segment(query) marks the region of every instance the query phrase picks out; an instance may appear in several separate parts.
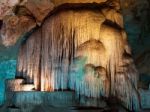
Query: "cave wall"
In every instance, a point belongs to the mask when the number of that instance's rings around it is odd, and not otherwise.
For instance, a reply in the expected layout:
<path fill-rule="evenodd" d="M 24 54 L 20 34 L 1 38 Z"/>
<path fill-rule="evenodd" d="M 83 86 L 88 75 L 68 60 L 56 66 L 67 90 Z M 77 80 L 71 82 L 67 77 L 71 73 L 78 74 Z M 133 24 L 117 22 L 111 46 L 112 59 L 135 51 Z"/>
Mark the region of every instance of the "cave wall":
<path fill-rule="evenodd" d="M 150 12 L 149 14 L 150 6 L 150 1 L 148 0 L 121 0 L 122 7 L 122 11 L 124 18 L 124 24 L 128 35 L 128 39 L 131 46 L 135 62 L 141 74 L 150 74 L 149 63 L 150 63 L 149 59 L 150 55 L 150 50 L 149 43 L 150 45 L 150 40 L 149 35 L 150 37 L 149 29 L 150 23 L 149 18 Z M 17 49 L 18 47 L 16 46 L 9 48 L 4 47 L 2 44 L 1 39 L 0 42 L 0 60 L 3 60 L 16 59 Z M 15 4 L 19 2 L 16 0 L 13 3 L 6 4 L 4 4 L 9 6 L 9 4 L 11 4 L 10 6 L 14 5 Z M 55 4 L 59 4 L 62 2 L 58 1 L 54 1 L 57 3 Z M 1 3 L 4 3 L 6 0 L 2 0 Z M 6 1 L 10 2 L 9 1 L 9 0 Z M 2 8 L 3 9 L 4 5 Z M 6 9 L 5 7 L 4 9 Z M 2 24 L 2 21 L 1 22 Z"/>
<path fill-rule="evenodd" d="M 150 60 L 150 40 L 150 1 L 148 0 L 122 0 L 122 10 L 124 17 L 125 28 L 127 32 L 128 36 L 128 39 L 132 49 L 134 59 L 137 67 L 141 75 L 142 74 L 150 74 L 150 70 L 149 66 Z"/>
<path fill-rule="evenodd" d="M 145 6 L 145 1 L 140 0 L 136 1 L 131 0 L 133 1 L 128 1 L 128 3 L 124 5 L 123 6 L 123 10 L 125 26 L 127 32 L 129 37 L 128 38 L 129 41 L 132 49 L 135 62 L 140 73 L 148 74 L 150 73 L 149 70 L 150 70 L 149 67 L 150 52 L 149 43 L 149 32 L 147 27 L 148 27 L 149 22 L 147 18 L 150 16 L 148 16 L 149 12 L 149 4 L 148 6 L 146 5 L 150 2 L 148 1 L 147 1 Z M 7 48 L 3 46 L 0 46 L 1 47 L 0 52 L 2 54 L 1 57 L 2 60 L 16 59 L 17 50 L 15 49 L 18 47 Z M 131 3 L 135 4 L 131 6 Z M 15 68 L 15 65 L 12 66 Z M 60 2 L 55 1 L 58 3 Z M 125 3 L 124 1 L 123 3 Z M 144 31 L 143 29 L 144 27 Z M 8 48 L 8 52 L 7 50 Z M 1 62 L 2 64 L 2 61 Z"/>

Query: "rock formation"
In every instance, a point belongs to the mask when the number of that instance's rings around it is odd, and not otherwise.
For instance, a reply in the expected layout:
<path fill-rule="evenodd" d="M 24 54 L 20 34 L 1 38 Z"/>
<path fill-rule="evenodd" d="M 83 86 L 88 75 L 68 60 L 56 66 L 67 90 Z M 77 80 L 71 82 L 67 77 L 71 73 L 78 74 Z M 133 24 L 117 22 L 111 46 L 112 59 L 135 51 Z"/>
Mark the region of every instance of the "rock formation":
<path fill-rule="evenodd" d="M 19 3 L 19 0 L 12 0 L 14 1 L 10 0 L 1 0 L 0 3 L 0 21 L 2 19 L 7 15 L 12 15 L 13 13 L 13 7 Z"/>
<path fill-rule="evenodd" d="M 130 44 L 133 52 L 133 57 L 135 61 L 137 68 L 140 74 L 140 77 L 142 77 L 145 75 L 149 76 L 150 74 L 150 68 L 149 64 L 150 60 L 149 61 L 150 47 L 150 32 L 149 34 L 150 30 L 150 11 L 149 13 L 150 7 L 150 1 L 148 0 L 122 0 L 122 10 L 124 17 L 124 23 L 126 23 L 125 27 L 129 37 L 128 38 Z M 145 83 L 145 82 L 146 81 L 142 82 Z M 146 79 L 148 79 L 147 77 Z"/>
<path fill-rule="evenodd" d="M 7 46 L 14 44 L 23 34 L 28 34 L 26 39 L 22 44 L 19 51 L 17 71 L 16 78 L 24 79 L 25 83 L 34 85 L 34 90 L 45 91 L 65 90 L 68 89 L 75 90 L 78 95 L 83 95 L 96 98 L 103 97 L 107 98 L 111 96 L 115 97 L 121 101 L 124 106 L 131 110 L 139 109 L 139 103 L 140 103 L 137 89 L 138 73 L 133 62 L 130 48 L 127 41 L 127 37 L 123 27 L 123 20 L 120 11 L 120 4 L 119 0 L 83 0 L 82 2 L 79 0 L 41 0 L 29 0 L 25 1 L 20 1 L 13 10 L 13 15 L 5 15 L 1 32 L 3 43 Z M 15 88 L 17 81 L 10 81 L 8 87 Z M 24 89 L 13 89 L 11 91 L 24 91 Z"/>

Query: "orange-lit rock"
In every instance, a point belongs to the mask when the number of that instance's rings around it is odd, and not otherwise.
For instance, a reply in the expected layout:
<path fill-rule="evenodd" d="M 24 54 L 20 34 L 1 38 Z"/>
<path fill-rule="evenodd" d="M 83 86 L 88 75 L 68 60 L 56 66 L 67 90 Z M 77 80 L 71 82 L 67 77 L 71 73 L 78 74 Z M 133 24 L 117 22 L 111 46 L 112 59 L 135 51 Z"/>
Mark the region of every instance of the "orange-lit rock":
<path fill-rule="evenodd" d="M 30 17 L 24 16 L 6 16 L 3 21 L 3 25 L 1 31 L 1 36 L 3 44 L 6 46 L 14 45 L 19 38 L 20 37 L 28 32 L 36 26 L 36 22 Z"/>
<path fill-rule="evenodd" d="M 0 20 L 1 20 L 7 15 L 13 14 L 13 11 L 12 11 L 15 5 L 17 5 L 19 2 L 19 0 L 1 0 L 0 3 Z"/>
<path fill-rule="evenodd" d="M 28 17 L 26 12 L 21 15 L 9 16 L 13 19 L 8 19 L 4 24 L 2 28 L 2 36 L 4 45 L 9 45 L 14 44 L 19 37 L 23 33 L 29 32 L 32 34 L 22 43 L 19 53 L 18 60 L 17 73 L 16 77 L 20 77 L 24 79 L 27 84 L 32 84 L 35 86 L 35 90 L 46 91 L 64 90 L 69 89 L 75 90 L 77 94 L 95 98 L 106 97 L 113 96 L 119 99 L 128 109 L 133 110 L 139 109 L 139 100 L 137 88 L 138 74 L 132 59 L 131 55 L 131 51 L 127 41 L 127 37 L 123 27 L 123 20 L 120 11 L 120 3 L 116 0 L 104 0 L 100 1 L 96 0 L 87 0 L 83 1 L 75 0 L 69 1 L 67 0 L 59 1 L 52 0 L 48 6 L 46 1 L 41 2 L 32 0 L 22 3 L 22 6 L 26 6 L 24 11 L 29 10 Z M 29 31 L 34 28 L 38 23 L 43 23 L 38 27 L 32 32 Z M 16 17 L 16 21 L 11 17 Z M 49 16 L 46 15 L 49 13 Z"/>
<path fill-rule="evenodd" d="M 40 25 L 48 14 L 50 14 L 48 13 L 54 9 L 54 4 L 48 0 L 41 0 L 43 1 L 39 0 L 29 0 L 22 5 L 25 7 L 26 7 L 26 9 L 30 11 L 32 14 L 32 15 L 36 20 L 37 24 L 39 24 Z"/>
<path fill-rule="evenodd" d="M 3 30 L 7 29 L 9 31 L 2 31 L 3 43 L 3 44 L 7 46 L 15 44 L 17 39 L 23 34 L 24 33 L 25 34 L 30 31 L 38 25 L 39 26 L 41 25 L 48 14 L 54 13 L 53 12 L 53 10 L 57 10 L 58 7 L 64 6 L 64 8 L 71 7 L 75 7 L 71 5 L 75 4 L 76 7 L 81 7 L 79 6 L 85 4 L 89 5 L 91 2 L 91 4 L 95 4 L 97 5 L 96 7 L 101 4 L 107 4 L 116 9 L 120 9 L 117 0 L 85 0 L 81 1 L 77 0 L 69 0 L 71 1 L 65 0 L 61 0 L 63 1 L 58 0 L 54 0 L 50 1 L 46 0 L 26 0 L 20 1 L 16 0 L 12 2 L 13 1 L 7 0 L 2 0 L 4 1 L 0 2 L 0 8 L 2 9 L 0 15 L 2 20 L 3 19 L 4 21 Z M 106 18 L 106 19 L 110 19 L 115 22 L 116 20 L 120 26 L 123 27 L 123 22 L 122 17 L 120 14 L 120 13 L 113 9 L 108 8 L 104 8 L 104 10 L 102 10 L 103 13 Z M 14 18 L 15 15 L 17 19 L 16 18 L 17 22 L 19 18 L 19 20 L 24 18 L 29 19 L 23 22 L 18 22 L 14 23 L 13 28 L 8 28 L 12 25 L 11 23 L 13 22 L 7 22 L 9 17 L 9 21 L 15 21 L 11 18 Z M 27 27 L 19 27 L 20 25 L 21 23 L 21 26 L 24 26 L 24 24 L 29 24 L 29 26 Z M 13 29 L 21 30 L 18 32 L 19 31 L 14 32 Z M 71 4 L 70 6 L 68 5 Z M 14 33 L 13 35 L 11 34 Z M 8 40 L 7 42 L 5 41 Z M 23 33 L 21 32 L 23 31 Z M 14 28 L 15 27 L 17 28 Z M 8 42 L 9 41 L 11 42 Z"/>

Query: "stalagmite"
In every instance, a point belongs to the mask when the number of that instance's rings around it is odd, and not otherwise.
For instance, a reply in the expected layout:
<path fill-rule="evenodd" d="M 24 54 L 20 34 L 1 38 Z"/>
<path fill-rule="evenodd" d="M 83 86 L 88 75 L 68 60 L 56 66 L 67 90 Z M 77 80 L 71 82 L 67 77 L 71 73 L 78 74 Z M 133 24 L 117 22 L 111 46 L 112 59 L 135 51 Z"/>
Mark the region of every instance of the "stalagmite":
<path fill-rule="evenodd" d="M 103 0 L 98 2 L 98 0 L 92 0 L 95 4 L 90 2 L 90 0 L 85 0 L 84 2 L 80 2 L 77 0 L 73 0 L 69 2 L 66 0 L 62 0 L 62 2 L 57 2 L 60 0 L 51 0 L 54 4 L 54 10 L 50 12 L 49 16 L 43 21 L 43 24 L 35 29 L 31 33 L 25 41 L 21 44 L 18 60 L 17 73 L 16 78 L 21 78 L 25 79 L 25 84 L 34 84 L 35 90 L 44 91 L 66 90 L 69 89 L 74 90 L 79 95 L 83 95 L 88 97 L 97 98 L 105 97 L 107 98 L 111 96 L 117 97 L 127 108 L 131 110 L 135 110 L 139 108 L 139 100 L 137 88 L 138 74 L 133 62 L 131 55 L 131 51 L 127 41 L 127 37 L 125 32 L 123 28 L 123 20 L 120 11 L 120 6 L 118 0 Z M 6 45 L 10 43 L 14 43 L 16 39 L 12 42 L 10 38 L 6 38 L 5 35 L 9 32 L 3 32 L 3 43 Z M 32 21 L 31 24 L 27 24 L 31 27 L 25 27 L 25 30 L 21 30 L 23 32 L 27 32 L 37 25 L 36 21 Z M 15 35 L 14 38 L 18 38 L 19 35 Z"/>

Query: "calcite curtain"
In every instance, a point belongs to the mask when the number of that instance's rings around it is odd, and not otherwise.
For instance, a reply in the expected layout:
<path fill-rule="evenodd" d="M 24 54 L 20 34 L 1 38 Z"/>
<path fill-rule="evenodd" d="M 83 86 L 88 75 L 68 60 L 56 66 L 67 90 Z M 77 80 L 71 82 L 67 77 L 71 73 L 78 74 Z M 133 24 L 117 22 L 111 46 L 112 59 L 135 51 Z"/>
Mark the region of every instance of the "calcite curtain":
<path fill-rule="evenodd" d="M 15 32 L 15 37 L 13 34 L 12 38 L 8 37 L 12 33 L 11 27 L 7 32 L 6 30 L 10 24 L 8 24 L 9 18 L 3 26 L 2 32 L 3 42 L 7 45 L 15 43 L 18 38 L 18 36 L 25 32 L 28 32 L 36 26 L 37 26 L 27 37 L 22 44 L 19 51 L 17 71 L 16 78 L 20 78 L 24 79 L 26 84 L 34 84 L 35 90 L 46 91 L 64 90 L 69 89 L 74 90 L 80 95 L 84 95 L 90 97 L 98 98 L 102 96 L 107 98 L 111 96 L 117 97 L 130 110 L 139 108 L 139 99 L 137 89 L 138 74 L 131 56 L 131 51 L 127 41 L 127 37 L 123 27 L 123 21 L 122 16 L 120 12 L 120 2 L 117 0 L 110 0 L 96 1 L 90 2 L 86 0 L 83 3 L 77 0 L 72 0 L 72 2 L 67 0 L 61 1 L 54 0 L 51 4 L 53 8 L 46 8 L 50 10 L 49 14 L 44 20 L 42 15 L 40 20 L 36 19 L 37 14 L 33 14 L 35 22 L 33 19 L 28 17 L 32 14 L 30 12 L 24 14 L 28 14 L 28 16 L 22 15 L 17 16 L 20 26 L 16 26 L 12 28 L 20 28 L 20 29 Z M 29 23 L 23 25 L 26 27 L 22 28 L 21 27 L 23 23 Z M 32 1 L 26 4 L 36 3 Z M 23 20 L 19 18 L 22 17 L 27 18 Z M 29 9 L 32 7 L 24 5 Z M 24 8 L 20 7 L 20 9 L 25 10 Z M 43 13 L 44 17 L 47 14 Z"/>

